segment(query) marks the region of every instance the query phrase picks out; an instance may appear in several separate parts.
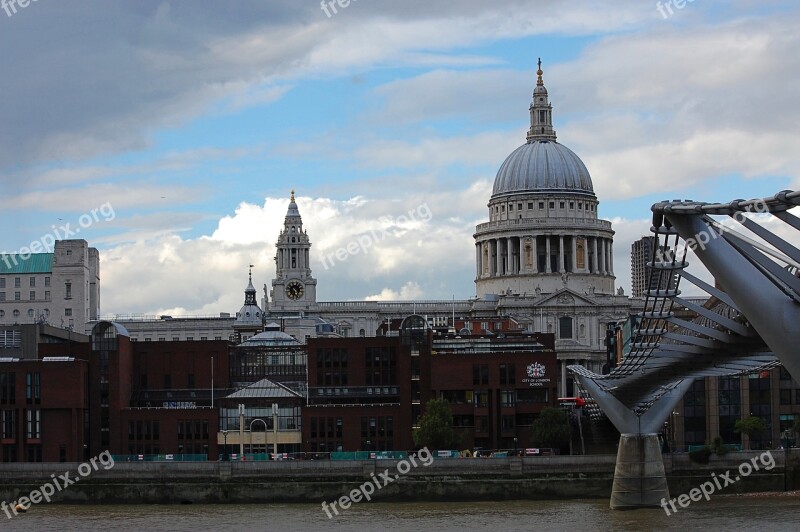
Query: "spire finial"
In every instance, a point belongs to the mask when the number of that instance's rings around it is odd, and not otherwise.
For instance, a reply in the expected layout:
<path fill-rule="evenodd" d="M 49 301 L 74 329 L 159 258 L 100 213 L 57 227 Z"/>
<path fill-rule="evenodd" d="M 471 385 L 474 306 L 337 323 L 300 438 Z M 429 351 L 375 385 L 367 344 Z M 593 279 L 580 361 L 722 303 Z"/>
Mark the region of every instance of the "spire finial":
<path fill-rule="evenodd" d="M 537 86 L 543 86 L 543 77 L 542 62 L 540 57 L 538 60 L 538 66 L 537 75 L 538 77 L 537 82 Z"/>
<path fill-rule="evenodd" d="M 291 196 L 290 200 L 291 202 L 295 202 L 295 191 L 293 188 L 291 191 Z"/>
<path fill-rule="evenodd" d="M 252 281 L 252 268 L 255 266 L 251 264 L 249 266 L 249 280 Z"/>

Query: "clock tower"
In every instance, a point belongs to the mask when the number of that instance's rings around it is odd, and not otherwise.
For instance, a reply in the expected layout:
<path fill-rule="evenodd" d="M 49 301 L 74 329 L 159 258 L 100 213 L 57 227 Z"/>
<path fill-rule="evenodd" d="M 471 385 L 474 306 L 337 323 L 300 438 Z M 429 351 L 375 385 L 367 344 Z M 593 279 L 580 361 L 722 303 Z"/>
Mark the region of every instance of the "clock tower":
<path fill-rule="evenodd" d="M 285 311 L 290 312 L 306 311 L 316 303 L 316 288 L 317 280 L 312 277 L 310 266 L 310 243 L 308 235 L 303 229 L 301 217 L 295 201 L 295 193 L 292 189 L 290 201 L 283 229 L 280 234 L 276 244 L 277 251 L 275 259 L 276 265 L 276 275 L 272 285 L 270 311 L 275 312 Z"/>

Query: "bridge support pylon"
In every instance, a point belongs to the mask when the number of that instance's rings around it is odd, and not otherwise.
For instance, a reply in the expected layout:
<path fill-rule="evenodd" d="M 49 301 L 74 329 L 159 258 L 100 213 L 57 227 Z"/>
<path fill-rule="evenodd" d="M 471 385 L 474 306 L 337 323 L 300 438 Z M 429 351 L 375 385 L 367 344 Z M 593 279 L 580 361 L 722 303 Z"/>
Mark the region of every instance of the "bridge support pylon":
<path fill-rule="evenodd" d="M 639 414 L 624 404 L 596 381 L 584 375 L 576 374 L 581 386 L 592 396 L 609 419 L 621 433 L 619 444 L 610 504 L 611 509 L 630 509 L 660 507 L 662 499 L 669 500 L 669 493 L 658 434 L 673 409 L 693 383 L 694 379 L 690 378 L 678 381 L 662 394 L 653 400 L 649 409 Z"/>
<path fill-rule="evenodd" d="M 659 439 L 657 434 L 647 434 L 627 433 L 620 436 L 610 504 L 610 508 L 619 510 L 656 507 L 661 506 L 661 501 L 670 499 Z"/>

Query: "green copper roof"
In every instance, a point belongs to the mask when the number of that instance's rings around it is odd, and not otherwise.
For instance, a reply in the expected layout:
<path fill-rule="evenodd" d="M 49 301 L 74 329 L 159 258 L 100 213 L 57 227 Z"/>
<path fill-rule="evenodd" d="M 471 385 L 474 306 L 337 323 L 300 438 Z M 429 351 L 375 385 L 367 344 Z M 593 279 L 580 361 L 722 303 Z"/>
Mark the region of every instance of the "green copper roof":
<path fill-rule="evenodd" d="M 32 254 L 24 259 L 20 254 L 0 254 L 0 274 L 22 274 L 51 273 L 54 253 L 40 253 L 38 254 Z"/>

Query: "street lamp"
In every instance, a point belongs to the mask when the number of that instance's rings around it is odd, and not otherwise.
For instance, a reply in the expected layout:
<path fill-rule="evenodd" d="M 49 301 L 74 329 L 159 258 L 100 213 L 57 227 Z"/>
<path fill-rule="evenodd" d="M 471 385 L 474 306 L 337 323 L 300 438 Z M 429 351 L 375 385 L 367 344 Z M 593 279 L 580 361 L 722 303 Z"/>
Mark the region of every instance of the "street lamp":
<path fill-rule="evenodd" d="M 227 435 L 228 431 L 226 430 L 222 431 L 224 439 L 223 453 L 225 456 L 225 460 L 229 462 L 229 456 L 227 452 Z"/>

